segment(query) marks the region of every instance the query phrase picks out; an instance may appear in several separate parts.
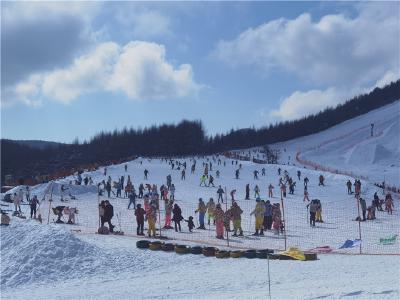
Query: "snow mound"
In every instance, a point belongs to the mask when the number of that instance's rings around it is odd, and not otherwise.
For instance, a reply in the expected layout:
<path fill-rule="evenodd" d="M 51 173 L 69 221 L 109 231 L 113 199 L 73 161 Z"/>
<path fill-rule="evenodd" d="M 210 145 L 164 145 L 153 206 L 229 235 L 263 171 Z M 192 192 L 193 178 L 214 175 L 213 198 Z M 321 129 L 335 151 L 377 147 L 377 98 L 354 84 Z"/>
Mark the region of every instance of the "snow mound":
<path fill-rule="evenodd" d="M 72 233 L 54 226 L 43 226 L 33 221 L 29 222 L 17 222 L 14 218 L 12 223 L 8 228 L 1 227 L 1 286 L 10 288 L 25 284 L 36 282 L 51 281 L 76 277 L 76 273 L 83 275 L 88 275 L 93 274 L 103 261 L 100 249 L 79 239 Z"/>

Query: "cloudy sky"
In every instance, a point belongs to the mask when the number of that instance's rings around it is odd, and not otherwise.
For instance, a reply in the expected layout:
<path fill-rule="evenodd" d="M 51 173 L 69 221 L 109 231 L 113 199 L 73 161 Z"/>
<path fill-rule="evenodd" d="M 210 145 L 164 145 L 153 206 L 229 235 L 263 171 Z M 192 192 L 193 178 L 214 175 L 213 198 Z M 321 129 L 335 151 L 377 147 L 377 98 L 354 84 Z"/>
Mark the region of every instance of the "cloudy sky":
<path fill-rule="evenodd" d="M 283 120 L 294 119 L 340 103 L 355 95 L 386 84 L 399 78 L 400 2 L 372 2 L 368 3 L 348 2 L 203 2 L 117 2 L 1 2 L 1 138 L 24 139 L 37 139 L 70 142 L 77 136 L 82 142 L 101 130 L 109 131 L 126 127 L 138 128 L 163 123 L 176 123 L 183 119 L 202 120 L 208 134 L 223 133 L 233 128 L 260 127 Z"/>

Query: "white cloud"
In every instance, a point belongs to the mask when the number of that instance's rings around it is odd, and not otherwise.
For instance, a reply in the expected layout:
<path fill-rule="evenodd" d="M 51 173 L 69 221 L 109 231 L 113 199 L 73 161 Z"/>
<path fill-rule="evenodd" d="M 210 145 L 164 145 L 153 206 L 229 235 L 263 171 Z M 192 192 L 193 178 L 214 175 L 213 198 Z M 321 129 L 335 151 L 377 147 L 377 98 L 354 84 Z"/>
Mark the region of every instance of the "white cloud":
<path fill-rule="evenodd" d="M 158 44 L 138 41 L 121 46 L 113 42 L 103 43 L 90 52 L 76 59 L 69 67 L 45 73 L 36 73 L 27 79 L 15 85 L 11 93 L 7 93 L 6 98 L 3 102 L 8 104 L 16 101 L 31 105 L 39 103 L 44 97 L 67 104 L 85 94 L 100 91 L 112 91 L 125 93 L 127 97 L 136 100 L 148 100 L 187 97 L 198 92 L 201 86 L 194 82 L 192 69 L 190 65 L 184 64 L 175 67 L 166 60 L 164 46 Z"/>
<path fill-rule="evenodd" d="M 282 101 L 278 109 L 270 112 L 270 117 L 282 120 L 294 120 L 302 117 L 308 115 L 312 114 L 317 113 L 327 107 L 333 107 L 340 103 L 345 101 L 349 95 L 345 95 L 345 93 L 334 88 L 330 88 L 326 90 L 312 90 L 304 92 L 300 91 L 296 91 Z"/>
<path fill-rule="evenodd" d="M 145 8 L 139 3 L 134 2 L 127 6 L 123 6 L 123 8 L 119 8 L 116 13 L 116 18 L 119 23 L 122 24 L 124 29 L 129 36 L 133 35 L 135 38 L 142 39 L 170 36 L 172 32 L 171 28 L 172 24 L 171 18 L 167 15 L 160 12 L 156 10 L 152 10 Z"/>
<path fill-rule="evenodd" d="M 281 101 L 279 108 L 268 113 L 264 111 L 260 112 L 262 116 L 273 120 L 293 120 L 312 114 L 318 113 L 328 107 L 335 107 L 339 104 L 343 103 L 357 95 L 363 94 L 371 92 L 374 88 L 379 87 L 381 88 L 392 82 L 399 80 L 399 74 L 389 71 L 388 70 L 376 83 L 371 86 L 363 88 L 362 87 L 342 88 L 331 87 L 324 90 L 315 89 L 307 91 L 296 91 Z"/>
<path fill-rule="evenodd" d="M 399 46 L 398 39 L 400 30 L 397 3 L 374 3 L 370 5 L 358 5 L 358 15 L 352 19 L 341 14 L 327 15 L 316 21 L 307 13 L 301 15 L 294 19 L 279 19 L 268 22 L 257 27 L 248 29 L 232 40 L 219 42 L 213 54 L 219 59 L 233 66 L 254 66 L 268 72 L 280 70 L 293 74 L 305 81 L 324 86 L 347 86 L 371 84 L 389 70 L 398 70 Z"/>

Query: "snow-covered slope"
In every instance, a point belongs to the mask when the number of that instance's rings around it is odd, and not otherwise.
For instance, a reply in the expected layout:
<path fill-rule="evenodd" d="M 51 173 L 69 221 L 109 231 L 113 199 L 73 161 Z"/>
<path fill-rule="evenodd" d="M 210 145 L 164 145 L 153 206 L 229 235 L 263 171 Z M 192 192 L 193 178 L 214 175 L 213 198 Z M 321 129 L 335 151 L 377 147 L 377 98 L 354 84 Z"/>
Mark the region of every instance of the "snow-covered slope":
<path fill-rule="evenodd" d="M 298 152 L 301 159 L 310 161 L 316 164 L 346 173 L 352 172 L 356 178 L 361 176 L 367 177 L 373 182 L 380 183 L 385 180 L 388 185 L 400 187 L 400 100 L 396 102 L 340 124 L 320 133 L 273 145 L 273 146 L 282 150 L 286 149 L 286 153 L 282 151 L 282 162 L 300 165 L 301 163 L 295 159 Z M 371 124 L 374 123 L 374 129 L 373 136 L 371 136 Z"/>

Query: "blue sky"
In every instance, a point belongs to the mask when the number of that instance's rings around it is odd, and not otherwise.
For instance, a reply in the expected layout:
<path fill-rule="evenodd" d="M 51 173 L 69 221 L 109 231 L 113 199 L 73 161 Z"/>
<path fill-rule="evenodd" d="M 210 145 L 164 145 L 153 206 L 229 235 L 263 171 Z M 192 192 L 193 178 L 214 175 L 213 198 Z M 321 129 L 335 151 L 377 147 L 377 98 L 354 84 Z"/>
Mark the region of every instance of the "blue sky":
<path fill-rule="evenodd" d="M 70 142 L 77 136 L 82 142 L 102 130 L 108 131 L 130 127 L 138 128 L 163 123 L 176 123 L 183 119 L 202 120 L 208 134 L 223 133 L 233 128 L 260 127 L 279 121 L 294 119 L 340 103 L 357 94 L 365 92 L 399 78 L 399 3 L 319 2 L 44 2 L 2 2 L 1 51 L 1 138 L 22 139 L 37 139 Z"/>

